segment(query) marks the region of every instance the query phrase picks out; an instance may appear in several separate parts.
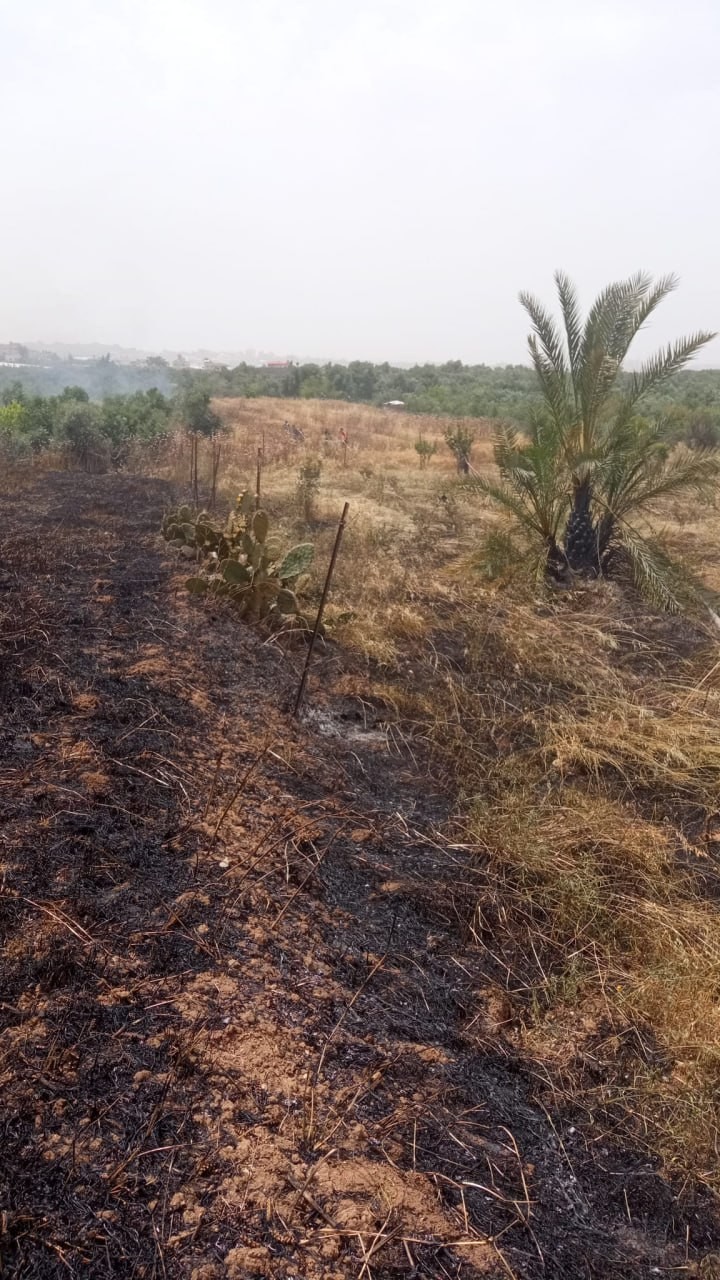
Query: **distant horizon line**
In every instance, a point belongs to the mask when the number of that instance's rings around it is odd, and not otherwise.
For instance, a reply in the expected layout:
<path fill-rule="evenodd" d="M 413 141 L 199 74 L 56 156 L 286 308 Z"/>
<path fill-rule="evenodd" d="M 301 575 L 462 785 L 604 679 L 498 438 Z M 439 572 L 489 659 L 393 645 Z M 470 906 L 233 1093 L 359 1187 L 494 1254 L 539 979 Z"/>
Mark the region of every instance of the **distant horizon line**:
<path fill-rule="evenodd" d="M 287 361 L 289 365 L 317 364 L 321 365 L 338 364 L 344 366 L 357 362 L 375 365 L 386 364 L 392 368 L 405 369 L 429 365 L 438 366 L 459 362 L 465 367 L 510 368 L 532 369 L 532 364 L 527 361 L 505 359 L 492 361 L 481 359 L 471 361 L 457 357 L 412 360 L 370 359 L 366 357 L 310 356 L 283 355 L 259 347 L 233 350 L 204 347 L 178 349 L 174 347 L 146 348 L 125 345 L 121 343 L 82 342 L 72 343 L 63 341 L 47 342 L 36 340 L 9 340 L 0 342 L 0 349 L 24 347 L 29 351 L 89 359 L 122 354 L 126 359 L 117 359 L 117 363 L 130 363 L 149 358 L 163 358 L 172 367 L 172 360 L 200 358 L 205 362 L 231 367 L 234 360 L 236 364 L 247 363 L 255 367 Z M 720 369 L 720 360 L 710 364 L 690 364 L 683 372 L 715 371 Z M 641 367 L 643 360 L 627 361 L 626 368 L 630 370 Z M 190 367 L 201 369 L 203 365 Z"/>

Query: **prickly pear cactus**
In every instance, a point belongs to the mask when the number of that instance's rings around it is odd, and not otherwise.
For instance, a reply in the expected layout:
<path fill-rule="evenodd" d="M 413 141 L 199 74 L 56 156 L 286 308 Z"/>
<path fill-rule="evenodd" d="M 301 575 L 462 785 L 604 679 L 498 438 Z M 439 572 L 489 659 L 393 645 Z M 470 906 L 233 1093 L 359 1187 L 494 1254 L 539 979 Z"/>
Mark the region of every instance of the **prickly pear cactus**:
<path fill-rule="evenodd" d="M 267 537 L 269 530 L 269 517 L 265 511 L 260 510 L 255 513 L 252 523 L 252 530 L 255 540 L 259 543 L 264 543 Z"/>
<path fill-rule="evenodd" d="M 238 497 L 236 507 L 223 526 L 219 526 L 208 512 L 202 510 L 196 517 L 188 505 L 164 513 L 161 527 L 162 537 L 185 558 L 197 561 L 197 572 L 185 582 L 187 591 L 198 598 L 205 596 L 226 597 L 240 616 L 248 620 L 278 619 L 300 616 L 298 594 L 307 583 L 307 572 L 313 560 L 314 549 L 311 543 L 300 544 L 284 552 L 281 541 L 270 533 L 270 520 L 266 511 L 254 509 L 254 496 L 248 492 Z"/>
<path fill-rule="evenodd" d="M 310 542 L 297 545 L 288 551 L 278 567 L 278 576 L 282 582 L 286 582 L 295 580 L 308 571 L 314 558 L 314 547 Z"/>

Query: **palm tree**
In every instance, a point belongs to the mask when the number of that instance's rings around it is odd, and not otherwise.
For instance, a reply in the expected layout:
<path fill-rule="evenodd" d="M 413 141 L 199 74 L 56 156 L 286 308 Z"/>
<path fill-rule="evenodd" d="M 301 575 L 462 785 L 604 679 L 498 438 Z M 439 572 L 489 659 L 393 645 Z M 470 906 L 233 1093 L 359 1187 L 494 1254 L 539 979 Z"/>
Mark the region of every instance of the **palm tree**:
<path fill-rule="evenodd" d="M 701 331 L 663 348 L 629 376 L 622 369 L 633 339 L 662 300 L 677 286 L 672 275 L 654 281 L 644 272 L 608 286 L 596 299 L 583 324 L 575 288 L 564 272 L 555 273 L 561 316 L 560 325 L 535 297 L 523 292 L 519 297 L 534 326 L 527 342 L 543 399 L 531 425 L 529 442 L 522 442 L 513 428 L 503 423 L 496 432 L 494 452 L 501 483 L 480 478 L 470 483 L 502 506 L 531 541 L 542 546 L 543 566 L 550 573 L 591 577 L 609 572 L 623 548 L 638 585 L 666 607 L 679 607 L 668 561 L 661 549 L 631 522 L 658 498 L 688 490 L 707 492 L 720 477 L 720 455 L 712 450 L 668 450 L 661 423 L 650 424 L 636 415 L 643 397 L 685 366 L 692 356 L 716 335 Z"/>

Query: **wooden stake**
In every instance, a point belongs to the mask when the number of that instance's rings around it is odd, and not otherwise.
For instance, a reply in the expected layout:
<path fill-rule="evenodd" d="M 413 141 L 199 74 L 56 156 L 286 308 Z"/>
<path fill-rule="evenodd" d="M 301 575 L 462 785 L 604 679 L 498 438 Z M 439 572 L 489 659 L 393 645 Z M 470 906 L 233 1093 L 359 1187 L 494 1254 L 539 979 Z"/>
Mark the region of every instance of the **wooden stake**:
<path fill-rule="evenodd" d="M 192 446 L 193 460 L 193 487 L 195 508 L 197 509 L 199 505 L 198 470 L 198 436 L 194 433 Z"/>
<path fill-rule="evenodd" d="M 217 482 L 219 470 L 221 453 L 221 445 L 214 434 L 211 439 L 212 453 L 212 477 L 211 500 L 211 509 L 215 510 L 217 487 Z"/>
<path fill-rule="evenodd" d="M 261 502 L 261 481 L 263 458 L 263 452 L 262 447 L 258 447 L 257 454 L 256 490 L 255 499 L 255 509 L 259 511 Z"/>
<path fill-rule="evenodd" d="M 302 704 L 314 648 L 319 632 L 339 549 L 349 510 L 349 502 L 345 502 L 338 528 L 325 581 L 315 624 L 308 648 L 306 660 L 292 713 L 293 718 L 297 717 Z"/>

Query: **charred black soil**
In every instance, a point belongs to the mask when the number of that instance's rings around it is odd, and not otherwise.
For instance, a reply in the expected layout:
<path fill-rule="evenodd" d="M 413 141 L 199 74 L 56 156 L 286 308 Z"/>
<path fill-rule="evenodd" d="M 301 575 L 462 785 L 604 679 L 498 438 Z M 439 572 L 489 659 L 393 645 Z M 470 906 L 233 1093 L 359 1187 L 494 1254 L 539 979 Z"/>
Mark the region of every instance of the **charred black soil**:
<path fill-rule="evenodd" d="M 321 657 L 306 721 L 293 725 L 286 711 L 304 655 L 186 598 L 180 568 L 156 533 L 168 492 L 156 481 L 49 474 L 4 499 L 0 579 L 0 1087 L 0 1276 L 45 1280 L 110 1278 L 368 1277 L 618 1278 L 694 1273 L 693 1257 L 720 1242 L 715 1203 L 670 1185 L 645 1154 L 613 1138 L 613 1118 L 576 1115 L 542 1065 L 517 1053 L 493 996 L 504 963 L 475 948 L 470 926 L 482 881 L 471 854 L 440 836 L 448 805 L 430 789 L 419 764 L 369 718 L 352 715 L 329 683 L 343 656 Z"/>

